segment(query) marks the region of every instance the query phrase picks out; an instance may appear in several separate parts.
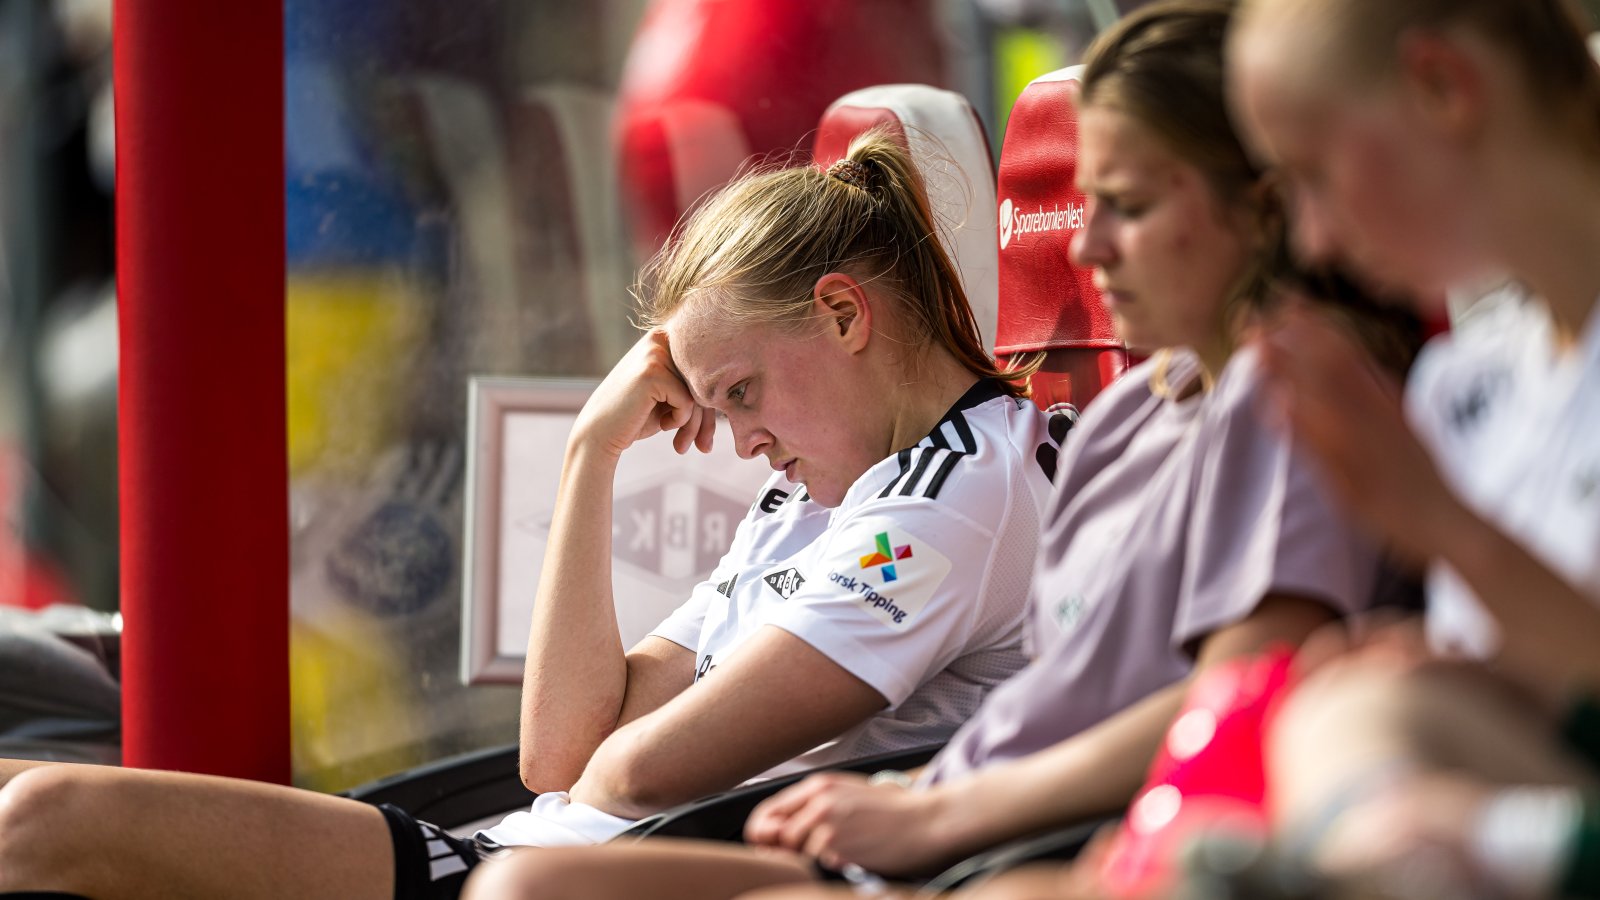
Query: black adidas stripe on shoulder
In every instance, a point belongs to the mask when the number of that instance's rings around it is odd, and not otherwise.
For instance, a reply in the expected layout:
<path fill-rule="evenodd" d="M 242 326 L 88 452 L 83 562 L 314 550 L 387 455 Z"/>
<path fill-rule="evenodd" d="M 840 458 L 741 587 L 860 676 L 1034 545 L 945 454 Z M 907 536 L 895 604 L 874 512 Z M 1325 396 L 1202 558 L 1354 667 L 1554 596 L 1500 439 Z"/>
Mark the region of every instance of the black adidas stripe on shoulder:
<path fill-rule="evenodd" d="M 899 466 L 899 474 L 889 482 L 876 498 L 881 499 L 890 495 L 907 473 L 910 467 L 912 448 L 907 448 L 898 452 L 897 459 Z"/>
<path fill-rule="evenodd" d="M 978 449 L 977 441 L 963 413 L 958 410 L 951 416 L 950 421 L 958 435 L 961 445 L 960 450 L 966 454 L 975 454 Z"/>
<path fill-rule="evenodd" d="M 899 459 L 901 467 L 900 474 L 888 484 L 877 497 L 883 498 L 893 495 L 908 497 L 919 496 L 934 500 L 959 462 L 972 454 L 936 446 L 921 446 L 900 452 Z"/>
<path fill-rule="evenodd" d="M 901 488 L 898 492 L 900 496 L 911 496 L 914 488 L 920 483 L 934 456 L 938 454 L 952 452 L 934 447 L 919 447 L 916 452 L 917 458 L 916 465 L 908 475 L 903 479 Z"/>
<path fill-rule="evenodd" d="M 936 498 L 948 478 L 958 463 L 970 454 L 951 451 L 941 461 L 935 470 L 924 492 L 924 496 L 930 499 Z"/>

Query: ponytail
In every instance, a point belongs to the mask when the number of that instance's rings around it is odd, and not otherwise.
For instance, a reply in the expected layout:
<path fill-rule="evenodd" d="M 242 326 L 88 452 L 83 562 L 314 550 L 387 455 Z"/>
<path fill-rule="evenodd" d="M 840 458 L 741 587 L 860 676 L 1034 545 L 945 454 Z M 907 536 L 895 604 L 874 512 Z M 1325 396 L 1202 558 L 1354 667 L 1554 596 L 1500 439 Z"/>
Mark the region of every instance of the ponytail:
<path fill-rule="evenodd" d="M 847 155 L 829 169 L 828 174 L 846 185 L 837 172 L 840 168 L 868 173 L 865 190 L 875 202 L 868 231 L 876 231 L 882 247 L 892 247 L 896 256 L 889 266 L 902 301 L 901 310 L 911 326 L 931 344 L 944 347 L 972 373 L 1001 382 L 1014 397 L 1026 397 L 1029 393 L 1027 378 L 1038 369 L 1039 362 L 1003 369 L 984 348 L 972 309 L 957 269 L 938 236 L 936 218 L 929 201 L 925 181 L 902 144 L 883 128 L 868 131 L 851 142 Z"/>
<path fill-rule="evenodd" d="M 693 214 L 642 274 L 636 291 L 645 325 L 661 325 L 695 296 L 714 298 L 716 311 L 736 324 L 762 323 L 801 328 L 810 319 L 812 290 L 821 276 L 838 270 L 894 299 L 906 340 L 922 350 L 941 346 L 976 376 L 998 380 L 1013 397 L 1028 396 L 1027 378 L 1038 365 L 1004 369 L 986 352 L 957 270 L 940 240 L 923 179 L 906 148 L 885 128 L 876 128 L 853 139 L 846 156 L 825 170 L 808 165 L 755 173 L 736 180 Z"/>

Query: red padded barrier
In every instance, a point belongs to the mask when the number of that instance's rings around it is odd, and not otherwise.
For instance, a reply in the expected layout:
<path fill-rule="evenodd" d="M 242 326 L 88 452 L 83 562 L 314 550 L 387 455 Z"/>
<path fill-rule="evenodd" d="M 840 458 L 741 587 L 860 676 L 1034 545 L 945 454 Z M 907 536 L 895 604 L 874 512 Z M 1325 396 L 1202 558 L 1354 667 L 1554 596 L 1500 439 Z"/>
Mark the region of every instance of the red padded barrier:
<path fill-rule="evenodd" d="M 1126 367 L 1126 356 L 1110 315 L 1092 282 L 1092 272 L 1071 263 L 1070 245 L 1073 234 L 1084 225 L 1085 199 L 1075 186 L 1078 134 L 1076 104 L 1077 68 L 1057 71 L 1036 79 L 1021 93 L 1010 115 L 1000 157 L 998 230 L 1000 295 L 996 351 L 1001 356 L 1047 352 L 1044 367 L 1034 378 L 1035 400 L 1042 406 L 1066 400 L 1081 408 Z"/>
<path fill-rule="evenodd" d="M 986 348 L 994 348 L 998 280 L 993 211 L 995 191 L 994 166 L 985 128 L 969 102 L 958 93 L 922 85 L 885 85 L 849 93 L 831 105 L 819 124 L 813 148 L 814 163 L 824 167 L 843 157 L 854 137 L 876 126 L 887 125 L 909 149 L 925 180 L 943 243 L 956 265 Z"/>
<path fill-rule="evenodd" d="M 232 775 L 276 782 L 289 781 L 288 548 L 284 331 L 283 7 L 279 2 L 226 3 L 212 0 L 117 0 L 115 7 L 115 78 L 118 145 L 117 249 L 120 328 L 119 416 L 123 634 L 124 760 L 127 765 Z"/>
<path fill-rule="evenodd" d="M 736 3 L 723 0 L 658 0 L 650 8 L 631 46 L 620 92 L 617 131 L 622 186 L 637 249 L 644 255 L 654 250 L 698 197 L 726 182 L 748 156 L 799 150 L 829 104 L 844 93 L 872 85 L 900 82 L 943 83 L 942 40 L 936 27 L 933 0 L 814 0 L 778 3 Z"/>

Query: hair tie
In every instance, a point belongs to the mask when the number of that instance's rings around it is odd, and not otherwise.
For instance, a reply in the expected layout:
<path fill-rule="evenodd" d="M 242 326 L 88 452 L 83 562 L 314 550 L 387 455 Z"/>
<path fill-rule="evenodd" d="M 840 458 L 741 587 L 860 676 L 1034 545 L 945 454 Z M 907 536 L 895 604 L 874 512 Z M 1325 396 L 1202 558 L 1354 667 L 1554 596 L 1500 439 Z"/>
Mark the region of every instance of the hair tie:
<path fill-rule="evenodd" d="M 826 174 L 841 181 L 864 191 L 869 190 L 869 172 L 867 167 L 862 161 L 846 158 L 842 158 L 832 164 L 828 169 Z"/>

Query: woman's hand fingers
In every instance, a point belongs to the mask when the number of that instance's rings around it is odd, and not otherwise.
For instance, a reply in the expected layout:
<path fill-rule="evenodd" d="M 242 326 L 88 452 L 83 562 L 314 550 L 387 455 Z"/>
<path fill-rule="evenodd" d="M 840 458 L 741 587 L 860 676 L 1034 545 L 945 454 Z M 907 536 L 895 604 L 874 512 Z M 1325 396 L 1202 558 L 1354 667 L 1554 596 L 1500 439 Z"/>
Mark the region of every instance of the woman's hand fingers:
<path fill-rule="evenodd" d="M 574 439 L 619 455 L 632 444 L 663 431 L 679 431 L 673 442 L 680 453 L 686 451 L 690 443 L 700 443 L 712 414 L 697 404 L 673 362 L 665 333 L 653 332 L 641 338 L 600 384 L 585 405 L 574 430 Z"/>
<path fill-rule="evenodd" d="M 717 418 L 711 410 L 704 410 L 704 415 L 698 432 L 695 437 L 694 443 L 701 452 L 708 453 L 712 450 Z"/>
<path fill-rule="evenodd" d="M 837 800 L 829 790 L 812 796 L 805 805 L 793 812 L 785 821 L 778 835 L 779 845 L 815 857 L 830 849 L 834 830 L 830 821 L 834 813 Z"/>
<path fill-rule="evenodd" d="M 705 453 L 711 452 L 716 423 L 716 415 L 712 410 L 696 405 L 693 409 L 686 422 L 679 426 L 673 440 L 674 450 L 680 454 L 687 453 L 691 445 Z"/>
<path fill-rule="evenodd" d="M 779 834 L 784 824 L 793 813 L 804 806 L 812 795 L 822 786 L 822 776 L 813 776 L 777 793 L 760 803 L 752 812 L 747 820 L 746 839 L 748 843 L 764 845 L 776 845 Z"/>
<path fill-rule="evenodd" d="M 698 434 L 702 421 L 706 416 L 706 410 L 697 405 L 689 409 L 683 421 L 675 426 L 677 430 L 673 437 L 673 445 L 676 452 L 680 455 L 686 453 Z"/>

